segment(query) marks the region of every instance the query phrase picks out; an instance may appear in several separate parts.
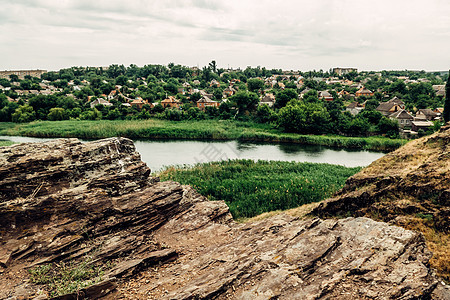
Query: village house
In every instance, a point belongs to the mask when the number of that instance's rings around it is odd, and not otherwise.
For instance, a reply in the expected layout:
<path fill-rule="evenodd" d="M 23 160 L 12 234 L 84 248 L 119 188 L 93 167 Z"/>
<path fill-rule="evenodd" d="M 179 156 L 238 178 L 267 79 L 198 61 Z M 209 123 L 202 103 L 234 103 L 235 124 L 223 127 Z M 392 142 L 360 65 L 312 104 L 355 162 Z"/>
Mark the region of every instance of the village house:
<path fill-rule="evenodd" d="M 445 93 L 445 85 L 433 85 L 432 87 L 435 92 L 436 96 L 440 96 L 444 97 L 446 96 Z"/>
<path fill-rule="evenodd" d="M 337 94 L 339 97 L 340 98 L 345 98 L 350 95 L 350 93 L 344 90 L 342 90 L 337 93 Z"/>
<path fill-rule="evenodd" d="M 210 83 L 210 85 L 208 86 L 213 87 L 220 87 L 220 83 L 216 80 L 214 78 Z"/>
<path fill-rule="evenodd" d="M 149 103 L 148 102 L 148 101 L 144 100 L 140 97 L 137 97 L 137 98 L 133 100 L 130 104 L 133 108 L 134 107 L 140 110 L 141 110 L 144 105 Z"/>
<path fill-rule="evenodd" d="M 346 112 L 347 111 L 351 113 L 349 114 L 356 115 L 361 112 L 364 108 L 364 105 L 359 103 L 355 101 L 355 102 L 350 103 L 346 108 Z"/>
<path fill-rule="evenodd" d="M 178 88 L 178 93 L 184 94 L 183 95 L 187 93 L 191 93 L 192 89 L 190 84 L 188 82 L 184 82 L 181 87 Z"/>
<path fill-rule="evenodd" d="M 440 120 L 442 117 L 442 113 L 443 115 L 444 108 L 440 107 L 437 108 L 433 110 L 437 115 L 437 116 Z"/>
<path fill-rule="evenodd" d="M 326 101 L 333 101 L 334 98 L 333 97 L 328 91 L 319 91 L 318 95 L 319 99 L 322 99 Z"/>
<path fill-rule="evenodd" d="M 51 95 L 55 92 L 54 91 L 50 89 L 43 89 L 45 90 L 40 90 L 39 93 L 41 95 L 47 95 L 45 96 Z"/>
<path fill-rule="evenodd" d="M 186 94 L 185 88 L 183 87 L 178 87 L 177 89 L 177 93 L 184 95 Z"/>
<path fill-rule="evenodd" d="M 353 81 L 346 79 L 342 81 L 342 84 L 347 86 L 351 86 L 353 83 Z"/>
<path fill-rule="evenodd" d="M 223 92 L 224 96 L 229 97 L 236 93 L 236 91 L 232 86 L 228 86 L 230 87 L 225 88 Z"/>
<path fill-rule="evenodd" d="M 12 102 L 18 102 L 19 100 L 18 99 L 14 99 L 8 96 L 6 96 L 7 100 L 7 101 Z"/>
<path fill-rule="evenodd" d="M 406 128 L 411 128 L 414 117 L 405 110 L 403 109 L 402 109 L 388 116 L 392 120 L 397 120 L 399 124 L 399 127 L 403 129 Z"/>
<path fill-rule="evenodd" d="M 358 83 L 354 83 L 350 85 L 350 88 L 354 89 L 353 88 L 359 89 L 363 88 L 362 84 Z"/>
<path fill-rule="evenodd" d="M 420 130 L 426 131 L 427 129 L 434 125 L 433 124 L 433 123 L 429 121 L 412 121 L 412 127 L 411 129 L 416 132 L 418 132 Z"/>
<path fill-rule="evenodd" d="M 400 108 L 405 109 L 405 103 L 399 98 L 395 96 L 396 97 L 394 97 L 388 101 L 388 102 L 396 104 L 400 106 Z"/>
<path fill-rule="evenodd" d="M 202 110 L 205 110 L 207 106 L 214 107 L 219 107 L 220 105 L 220 103 L 216 101 L 211 100 L 209 97 L 205 96 L 204 96 L 199 100 L 197 102 L 197 107 Z"/>
<path fill-rule="evenodd" d="M 380 103 L 378 107 L 375 109 L 378 111 L 382 114 L 387 117 L 394 113 L 403 109 L 400 104 L 394 103 L 396 102 L 391 100 L 389 101 Z"/>
<path fill-rule="evenodd" d="M 267 93 L 269 94 L 265 94 L 265 95 L 261 100 L 259 103 L 259 105 L 263 105 L 265 104 L 271 107 L 273 106 L 276 100 L 274 95 L 271 93 Z"/>
<path fill-rule="evenodd" d="M 308 93 L 311 89 L 307 87 L 302 91 L 300 92 L 298 97 L 300 98 L 298 99 L 303 99 L 304 95 Z"/>
<path fill-rule="evenodd" d="M 112 90 L 107 97 L 108 100 L 112 100 L 117 97 L 117 90 Z"/>
<path fill-rule="evenodd" d="M 202 97 L 207 97 L 211 99 L 214 97 L 213 94 L 210 94 L 205 91 L 205 90 L 202 90 L 198 91 Z"/>
<path fill-rule="evenodd" d="M 366 97 L 370 97 L 374 95 L 375 94 L 371 91 L 363 87 L 361 88 L 355 93 L 356 97 L 364 96 Z"/>
<path fill-rule="evenodd" d="M 97 105 L 109 106 L 113 106 L 113 104 L 106 100 L 102 98 L 96 98 L 98 99 L 94 99 L 90 104 L 90 107 L 93 108 Z M 89 96 L 88 99 L 90 100 Z M 91 95 L 90 97 L 92 97 Z"/>
<path fill-rule="evenodd" d="M 416 120 L 421 120 L 434 121 L 437 117 L 438 119 L 438 114 L 432 110 L 430 109 L 419 109 L 416 113 Z"/>
<path fill-rule="evenodd" d="M 169 97 L 161 101 L 161 105 L 165 108 L 170 107 L 170 108 L 174 107 L 177 108 L 181 106 L 181 102 L 173 96 L 167 96 Z"/>

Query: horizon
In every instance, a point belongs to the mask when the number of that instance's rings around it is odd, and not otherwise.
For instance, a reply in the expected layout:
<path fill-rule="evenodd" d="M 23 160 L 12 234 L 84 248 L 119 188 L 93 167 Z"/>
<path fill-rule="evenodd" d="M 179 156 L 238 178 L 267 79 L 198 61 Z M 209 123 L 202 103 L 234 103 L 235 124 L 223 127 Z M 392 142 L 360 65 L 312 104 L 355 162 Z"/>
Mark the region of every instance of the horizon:
<path fill-rule="evenodd" d="M 362 71 L 403 70 L 423 70 L 429 72 L 449 69 L 450 59 L 445 50 L 450 48 L 450 3 L 442 0 L 421 1 L 417 0 L 378 1 L 360 0 L 284 1 L 280 3 L 267 0 L 230 1 L 198 0 L 145 1 L 135 0 L 69 0 L 56 2 L 49 0 L 4 0 L 0 12 L 0 58 L 0 70 L 31 69 L 59 70 L 73 66 L 145 65 L 150 64 L 166 65 L 171 63 L 187 66 L 204 66 L 214 59 L 221 68 L 231 67 L 244 69 L 248 66 L 264 66 L 268 69 L 299 70 L 327 70 L 336 66 L 349 66 Z"/>
<path fill-rule="evenodd" d="M 357 69 L 357 73 L 364 72 L 380 72 L 384 71 L 389 72 L 403 71 L 412 72 L 421 72 L 432 73 L 436 72 L 445 73 L 450 73 L 450 70 L 436 70 L 402 69 L 391 69 L 369 70 L 359 70 L 358 68 L 352 67 L 348 67 L 334 66 L 336 67 L 331 67 L 326 70 L 318 69 L 303 70 L 293 69 L 271 68 L 265 68 L 268 70 L 276 69 L 280 69 L 283 71 L 290 72 L 288 71 L 307 73 L 305 72 L 315 71 L 317 72 L 321 70 L 324 72 L 328 72 L 334 68 L 342 68 L 344 69 L 349 68 L 353 68 Z M 13 71 L 26 71 L 39 70 L 49 72 L 59 72 L 60 70 L 72 68 L 108 68 L 112 65 L 123 65 L 128 68 L 132 65 L 135 65 L 140 68 L 144 67 L 146 65 L 157 65 L 168 66 L 168 64 L 160 64 L 156 63 L 154 64 L 145 64 L 141 65 L 133 64 L 129 65 L 121 64 L 112 64 L 100 66 L 89 65 L 85 66 L 75 65 L 70 66 L 52 70 L 45 68 L 26 68 L 0 69 L 0 72 Z M 239 70 L 243 71 L 246 67 L 255 68 L 259 67 L 263 68 L 266 66 L 257 66 L 235 67 L 221 67 L 218 65 L 217 69 L 231 70 L 235 71 Z M 182 66 L 190 68 L 197 67 L 200 69 L 203 67 L 208 67 L 208 65 L 202 66 L 195 66 L 185 65 L 179 64 Z"/>

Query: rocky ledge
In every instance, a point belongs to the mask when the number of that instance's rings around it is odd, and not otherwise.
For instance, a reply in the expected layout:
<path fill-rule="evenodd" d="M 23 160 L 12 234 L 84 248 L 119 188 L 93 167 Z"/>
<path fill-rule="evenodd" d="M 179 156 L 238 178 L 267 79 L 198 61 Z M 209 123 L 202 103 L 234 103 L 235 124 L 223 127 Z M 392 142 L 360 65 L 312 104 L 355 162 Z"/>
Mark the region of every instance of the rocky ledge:
<path fill-rule="evenodd" d="M 314 210 L 314 215 L 321 217 L 349 216 L 358 217 L 365 216 L 377 220 L 391 223 L 405 228 L 418 230 L 424 233 L 428 243 L 434 254 L 431 263 L 438 271 L 440 275 L 450 281 L 450 122 L 435 134 L 411 141 L 404 146 L 384 156 L 347 180 L 343 189 L 334 197 L 324 201 Z"/>
<path fill-rule="evenodd" d="M 284 214 L 256 222 L 238 224 L 234 222 L 224 201 L 208 201 L 189 187 L 173 182 L 161 182 L 151 177 L 149 168 L 142 162 L 131 141 L 123 138 L 113 138 L 83 144 L 75 139 L 65 139 L 42 143 L 29 143 L 0 148 L 0 299 L 7 299 L 195 299 L 353 299 L 357 298 L 380 299 L 449 299 L 448 288 L 429 267 L 428 262 L 431 256 L 420 233 L 361 217 L 336 220 L 322 220 L 318 218 L 297 219 Z M 30 274 L 45 276 L 43 265 L 53 269 L 84 264 L 101 267 L 103 271 L 89 285 L 55 296 L 55 286 L 39 284 Z"/>

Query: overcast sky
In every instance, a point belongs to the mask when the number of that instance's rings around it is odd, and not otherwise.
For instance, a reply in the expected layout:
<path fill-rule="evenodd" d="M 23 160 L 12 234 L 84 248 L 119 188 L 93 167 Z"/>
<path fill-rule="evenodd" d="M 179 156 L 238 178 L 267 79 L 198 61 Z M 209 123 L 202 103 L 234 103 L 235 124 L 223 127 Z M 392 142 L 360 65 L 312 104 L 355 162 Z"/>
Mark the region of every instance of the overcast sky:
<path fill-rule="evenodd" d="M 107 66 L 111 64 L 137 65 L 174 63 L 191 66 L 204 66 L 215 59 L 219 68 L 257 66 L 290 70 L 327 70 L 333 67 L 355 67 L 361 70 L 390 70 L 394 69 L 437 70 L 448 70 L 450 66 L 450 0 L 270 0 L 229 0 L 225 1 L 198 0 L 0 0 L 0 70 L 13 69 L 42 69 L 53 70 L 73 66 Z"/>

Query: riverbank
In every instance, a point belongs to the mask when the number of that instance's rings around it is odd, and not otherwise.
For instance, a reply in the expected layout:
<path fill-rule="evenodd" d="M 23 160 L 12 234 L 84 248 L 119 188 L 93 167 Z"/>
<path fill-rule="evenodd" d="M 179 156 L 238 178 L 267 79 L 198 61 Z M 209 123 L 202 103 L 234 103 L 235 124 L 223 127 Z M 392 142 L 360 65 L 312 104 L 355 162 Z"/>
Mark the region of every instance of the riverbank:
<path fill-rule="evenodd" d="M 127 137 L 133 139 L 179 139 L 202 140 L 236 140 L 253 142 L 290 143 L 295 143 L 309 145 L 318 145 L 336 148 L 358 149 L 380 151 L 392 151 L 405 144 L 408 140 L 396 139 L 391 139 L 383 137 L 351 137 L 324 135 L 304 135 L 292 133 L 285 133 L 266 124 L 225 120 L 179 121 L 171 121 L 155 119 L 147 120 L 119 120 L 109 121 L 105 120 L 93 121 L 37 121 L 23 124 L 11 123 L 0 123 L 0 135 L 16 135 L 34 137 L 75 137 L 85 139 L 97 139 L 118 136 Z"/>
<path fill-rule="evenodd" d="M 318 202 L 331 196 L 344 185 L 346 179 L 362 169 L 358 167 L 352 168 L 327 164 L 271 161 L 234 160 L 198 164 L 192 167 L 170 167 L 156 175 L 163 180 L 173 180 L 185 184 L 189 184 L 201 194 L 212 200 L 225 200 L 232 214 L 235 219 L 254 217 L 266 212 L 289 209 L 313 202 Z"/>

